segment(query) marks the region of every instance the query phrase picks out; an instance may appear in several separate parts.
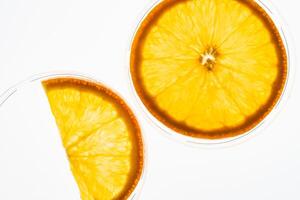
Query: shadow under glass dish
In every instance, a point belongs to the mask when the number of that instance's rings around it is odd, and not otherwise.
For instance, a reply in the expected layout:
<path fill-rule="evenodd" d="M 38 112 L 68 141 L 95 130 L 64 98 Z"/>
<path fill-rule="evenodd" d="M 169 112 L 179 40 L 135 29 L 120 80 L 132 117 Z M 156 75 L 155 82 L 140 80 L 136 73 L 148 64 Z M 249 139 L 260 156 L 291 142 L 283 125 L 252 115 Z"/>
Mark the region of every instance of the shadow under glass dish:
<path fill-rule="evenodd" d="M 146 12 L 135 31 L 130 50 L 130 66 L 129 70 L 131 83 L 139 102 L 146 114 L 156 125 L 173 138 L 193 144 L 225 144 L 247 136 L 261 128 L 274 117 L 279 107 L 287 97 L 286 93 L 291 87 L 291 74 L 293 62 L 291 47 L 287 43 L 287 32 L 275 9 L 265 1 L 229 1 L 218 5 L 212 1 L 190 1 L 180 0 L 174 1 L 164 0 L 156 3 Z M 204 6 L 209 6 L 214 12 L 207 12 Z"/>
<path fill-rule="evenodd" d="M 145 162 L 145 149 L 140 128 L 131 110 L 121 98 L 114 92 L 93 79 L 78 74 L 57 74 L 39 75 L 28 79 L 11 88 L 0 96 L 0 128 L 1 132 L 0 151 L 1 162 L 0 171 L 0 177 L 1 197 L 8 200 L 13 199 L 81 199 L 86 199 L 87 196 L 82 195 L 85 186 L 82 181 L 86 182 L 89 187 L 95 187 L 96 191 L 91 195 L 104 194 L 112 195 L 103 188 L 113 186 L 120 189 L 115 191 L 115 195 L 120 193 L 119 198 L 128 199 L 135 199 L 139 193 L 144 178 Z M 86 108 L 82 105 L 75 106 L 78 119 L 73 114 L 72 105 L 76 102 L 87 102 Z M 110 117 L 106 111 L 116 112 L 115 119 L 102 123 L 99 117 L 104 121 Z M 102 100 L 101 98 L 113 103 L 104 107 L 104 102 L 91 106 L 93 102 Z M 131 127 L 129 118 L 127 119 L 127 112 L 129 113 L 132 121 L 137 129 Z M 126 131 L 132 131 L 130 138 L 127 143 L 121 142 L 127 140 Z M 62 96 L 67 93 L 72 95 L 73 100 L 68 100 L 67 96 Z M 103 184 L 102 188 L 93 182 L 97 180 Z M 75 101 L 76 95 L 81 97 L 81 101 Z M 63 110 L 67 112 L 63 116 L 58 113 Z M 96 171 L 97 166 L 103 170 L 103 172 Z M 100 87 L 99 92 L 92 87 Z M 81 172 L 86 172 L 85 176 L 80 176 Z M 94 127 L 95 123 L 99 125 L 98 129 Z M 91 128 L 95 129 L 95 133 L 91 133 Z M 71 122 L 71 126 L 63 125 Z M 124 166 L 120 170 L 117 166 Z M 56 86 L 56 81 L 61 81 Z M 69 136 L 75 133 L 78 135 Z M 101 142 L 100 147 L 97 141 Z M 133 159 L 134 156 L 139 160 Z M 106 98 L 104 92 L 107 92 Z M 60 106 L 62 110 L 58 111 Z M 121 132 L 118 127 L 122 128 Z M 88 121 L 87 125 L 84 121 Z M 124 108 L 129 110 L 122 110 Z"/>

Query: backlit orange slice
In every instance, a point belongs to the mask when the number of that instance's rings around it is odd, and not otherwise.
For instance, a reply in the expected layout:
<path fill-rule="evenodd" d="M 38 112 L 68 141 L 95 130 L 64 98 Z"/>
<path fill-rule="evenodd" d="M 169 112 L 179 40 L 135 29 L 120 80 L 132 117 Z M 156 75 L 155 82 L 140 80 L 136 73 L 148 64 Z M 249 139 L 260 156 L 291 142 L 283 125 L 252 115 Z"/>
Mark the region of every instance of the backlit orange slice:
<path fill-rule="evenodd" d="M 123 100 L 110 90 L 103 86 L 89 81 L 71 78 L 54 78 L 43 82 L 44 87 L 54 116 L 61 135 L 62 141 L 68 156 L 73 174 L 79 187 L 82 200 L 98 200 L 127 199 L 136 187 L 141 177 L 143 166 L 143 147 L 140 128 L 133 114 Z"/>
<path fill-rule="evenodd" d="M 286 82 L 287 70 L 287 56 L 284 44 L 278 30 L 266 11 L 253 0 L 163 0 L 152 9 L 139 26 L 132 45 L 130 69 L 134 86 L 141 100 L 148 110 L 163 124 L 179 133 L 197 138 L 218 139 L 236 136 L 251 130 L 267 116 L 279 100 Z"/>

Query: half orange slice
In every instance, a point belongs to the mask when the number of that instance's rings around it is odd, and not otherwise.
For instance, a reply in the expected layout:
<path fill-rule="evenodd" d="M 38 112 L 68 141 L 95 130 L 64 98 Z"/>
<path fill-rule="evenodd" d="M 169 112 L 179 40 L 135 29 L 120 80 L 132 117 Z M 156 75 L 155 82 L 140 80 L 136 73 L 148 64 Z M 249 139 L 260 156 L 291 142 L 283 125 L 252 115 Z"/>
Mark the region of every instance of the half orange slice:
<path fill-rule="evenodd" d="M 98 200 L 127 199 L 136 187 L 141 177 L 143 166 L 143 146 L 140 128 L 133 114 L 124 101 L 113 92 L 102 85 L 89 81 L 71 78 L 54 78 L 43 82 L 44 87 L 64 145 L 69 159 L 72 171 L 80 190 L 82 199 L 85 200 Z"/>
<path fill-rule="evenodd" d="M 232 137 L 242 134 L 252 129 L 266 117 L 276 104 L 281 96 L 286 82 L 287 70 L 287 54 L 280 34 L 271 18 L 264 9 L 253 0 L 163 0 L 153 8 L 140 24 L 132 44 L 130 70 L 134 86 L 141 100 L 148 110 L 163 124 L 181 134 L 198 138 L 217 139 Z"/>

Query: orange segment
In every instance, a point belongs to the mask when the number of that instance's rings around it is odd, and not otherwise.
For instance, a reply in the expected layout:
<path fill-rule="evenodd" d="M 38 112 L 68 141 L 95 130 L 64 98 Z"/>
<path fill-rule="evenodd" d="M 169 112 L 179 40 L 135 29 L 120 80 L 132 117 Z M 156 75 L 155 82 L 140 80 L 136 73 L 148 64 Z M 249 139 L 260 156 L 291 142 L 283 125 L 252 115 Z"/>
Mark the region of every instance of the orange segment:
<path fill-rule="evenodd" d="M 43 83 L 50 105 L 61 135 L 62 141 L 68 156 L 73 174 L 78 184 L 81 194 L 82 200 L 95 200 L 126 199 L 135 188 L 140 178 L 143 165 L 143 148 L 140 129 L 135 118 L 132 113 L 123 101 L 115 94 L 104 86 L 83 80 L 68 78 L 57 78 L 44 81 Z"/>
<path fill-rule="evenodd" d="M 164 0 L 151 10 L 142 22 L 133 41 L 131 55 L 131 73 L 135 89 L 148 110 L 159 120 L 168 127 L 182 134 L 200 138 L 218 139 L 235 136 L 246 132 L 254 127 L 265 118 L 275 105 L 281 96 L 286 80 L 287 67 L 285 47 L 278 31 L 268 14 L 254 0 Z"/>

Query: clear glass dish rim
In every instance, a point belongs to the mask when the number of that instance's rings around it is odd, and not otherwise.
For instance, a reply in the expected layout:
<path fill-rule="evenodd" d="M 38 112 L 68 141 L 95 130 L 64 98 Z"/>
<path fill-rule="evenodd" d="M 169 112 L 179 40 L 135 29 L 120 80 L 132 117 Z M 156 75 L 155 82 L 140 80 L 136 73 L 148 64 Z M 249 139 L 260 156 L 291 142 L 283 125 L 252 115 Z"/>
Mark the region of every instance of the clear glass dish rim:
<path fill-rule="evenodd" d="M 61 78 L 65 77 L 76 78 L 92 82 L 98 84 L 102 85 L 112 91 L 120 97 L 126 104 L 130 109 L 134 115 L 140 127 L 143 144 L 143 167 L 142 171 L 141 176 L 138 183 L 128 198 L 128 200 L 132 200 L 139 199 L 139 197 L 143 188 L 144 183 L 147 176 L 148 168 L 147 142 L 146 141 L 143 127 L 139 119 L 137 114 L 130 103 L 118 92 L 107 84 L 102 81 L 98 80 L 98 79 L 82 73 L 75 72 L 71 72 L 67 71 L 68 72 L 52 72 L 37 74 L 29 77 L 23 80 L 12 86 L 5 91 L 0 95 L 0 107 L 5 106 L 5 102 L 6 102 L 19 90 L 35 82 L 40 82 L 52 78 L 57 78 L 61 77 Z"/>
<path fill-rule="evenodd" d="M 214 140 L 191 137 L 179 133 L 169 128 L 151 114 L 143 103 L 136 91 L 134 86 L 130 69 L 130 57 L 133 41 L 141 24 L 151 11 L 160 3 L 165 0 L 153 0 L 150 4 L 150 6 L 145 7 L 136 21 L 128 46 L 127 53 L 127 66 L 128 80 L 130 87 L 130 89 L 138 105 L 138 108 L 149 122 L 153 126 L 159 129 L 162 134 L 174 141 L 185 144 L 189 146 L 200 147 L 207 147 L 211 148 L 232 146 L 238 144 L 240 144 L 262 133 L 265 128 L 269 127 L 279 113 L 287 102 L 292 91 L 295 77 L 296 65 L 295 47 L 293 41 L 293 37 L 289 31 L 287 23 L 281 15 L 277 7 L 274 6 L 272 2 L 265 0 L 253 0 L 262 8 L 266 11 L 274 23 L 283 41 L 286 50 L 287 58 L 287 76 L 284 88 L 278 101 L 270 113 L 252 129 L 240 135 L 233 137 Z"/>

